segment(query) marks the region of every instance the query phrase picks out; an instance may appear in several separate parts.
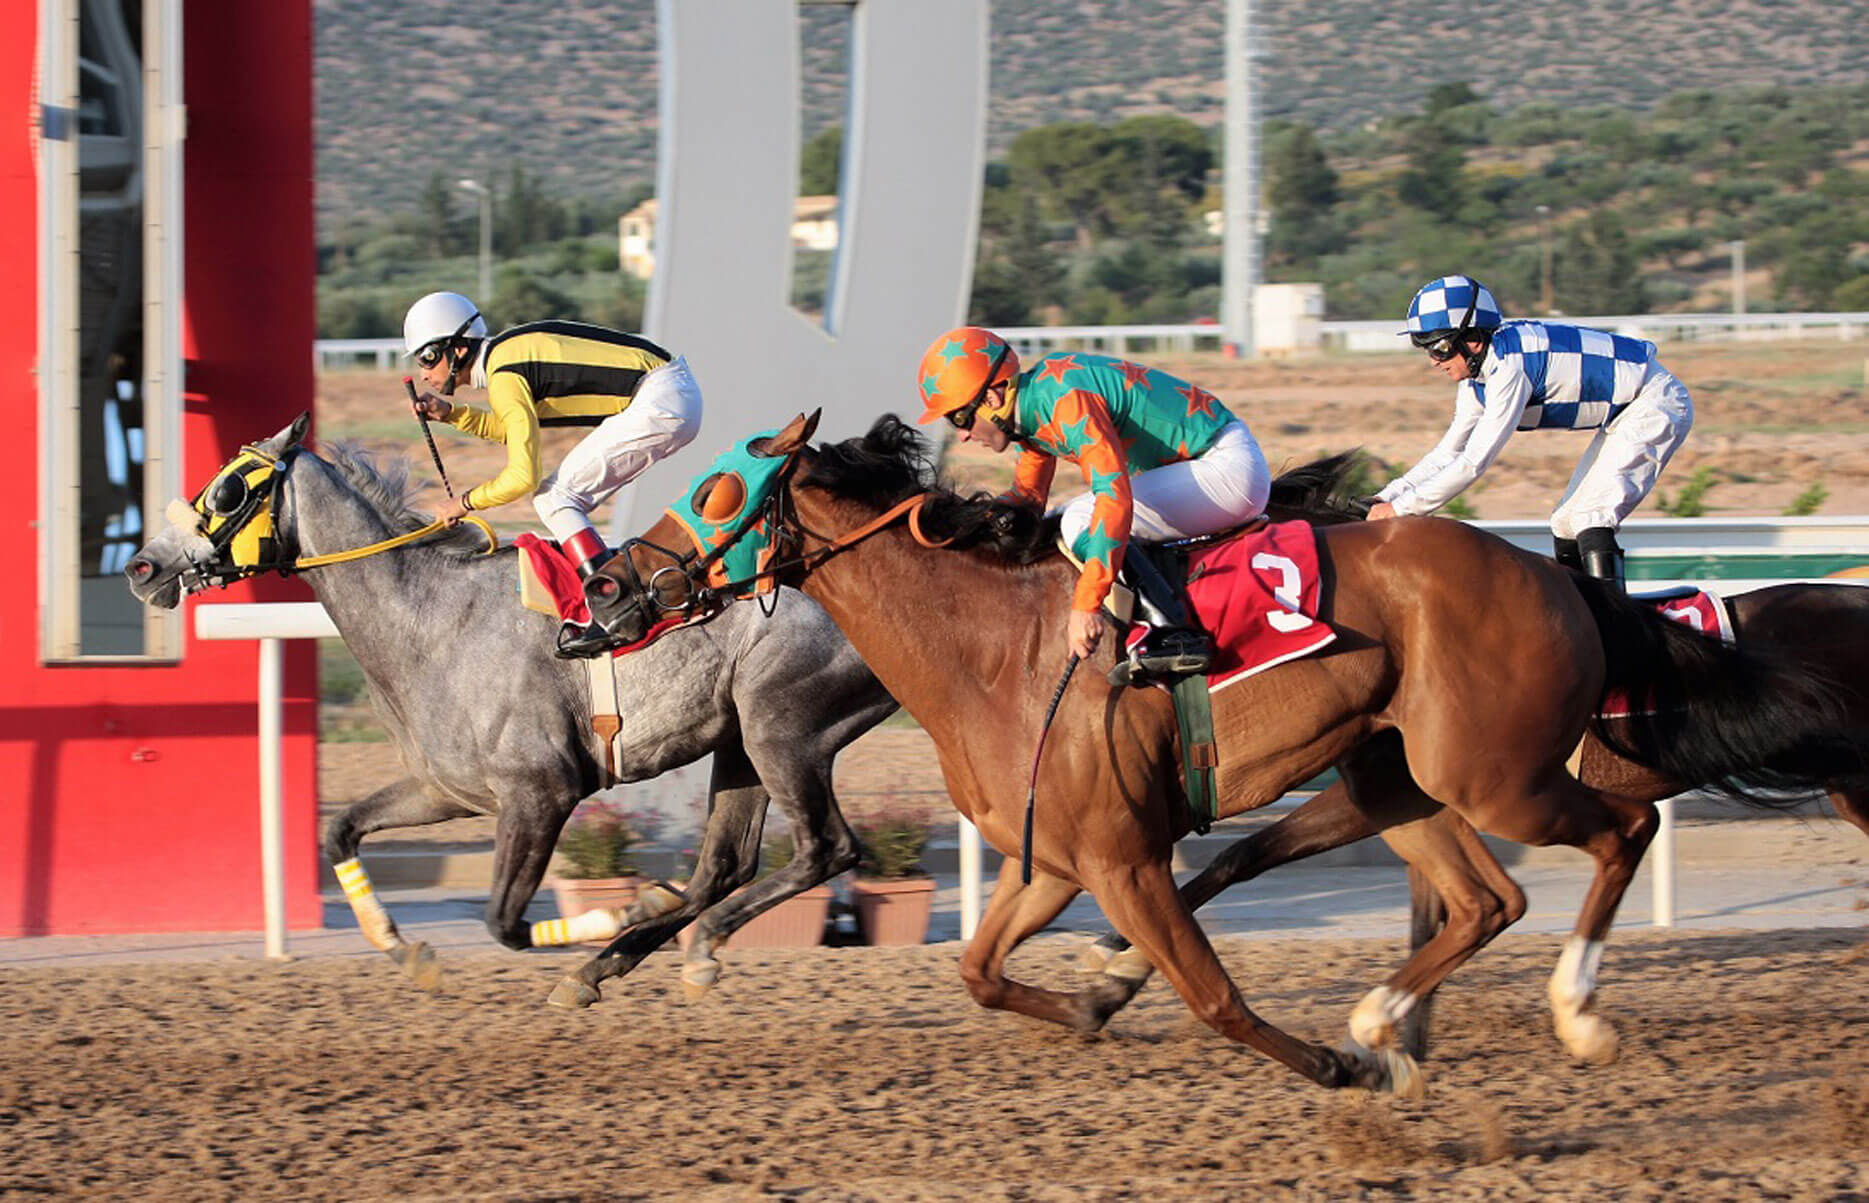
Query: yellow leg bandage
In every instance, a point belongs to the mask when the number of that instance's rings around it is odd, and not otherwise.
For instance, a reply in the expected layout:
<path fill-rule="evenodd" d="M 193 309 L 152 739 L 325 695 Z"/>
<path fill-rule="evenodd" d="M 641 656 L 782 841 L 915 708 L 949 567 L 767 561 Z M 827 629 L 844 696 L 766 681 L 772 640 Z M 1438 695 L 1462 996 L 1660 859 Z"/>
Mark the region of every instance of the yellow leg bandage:
<path fill-rule="evenodd" d="M 375 895 L 369 877 L 358 859 L 352 858 L 333 866 L 335 875 L 367 940 L 379 950 L 388 951 L 400 945 L 401 939 L 393 921 Z"/>

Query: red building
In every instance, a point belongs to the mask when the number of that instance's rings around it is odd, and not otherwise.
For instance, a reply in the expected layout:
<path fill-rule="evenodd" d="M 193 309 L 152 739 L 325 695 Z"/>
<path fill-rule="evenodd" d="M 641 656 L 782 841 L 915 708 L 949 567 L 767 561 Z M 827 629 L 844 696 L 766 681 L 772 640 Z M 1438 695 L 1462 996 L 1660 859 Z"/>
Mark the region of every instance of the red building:
<path fill-rule="evenodd" d="M 255 649 L 249 642 L 196 642 L 185 617 L 138 607 L 123 584 L 122 564 L 155 529 L 168 498 L 192 493 L 241 443 L 272 434 L 313 403 L 314 300 L 312 10 L 304 0 L 26 0 L 0 7 L 0 79 L 8 80 L 0 163 L 0 409 L 15 435 L 13 471 L 0 475 L 0 562 L 0 682 L 0 935 L 258 929 L 261 924 Z M 316 651 L 306 640 L 287 644 L 285 687 L 288 922 L 316 927 Z M 276 579 L 231 590 L 214 600 L 305 600 L 303 587 Z"/>

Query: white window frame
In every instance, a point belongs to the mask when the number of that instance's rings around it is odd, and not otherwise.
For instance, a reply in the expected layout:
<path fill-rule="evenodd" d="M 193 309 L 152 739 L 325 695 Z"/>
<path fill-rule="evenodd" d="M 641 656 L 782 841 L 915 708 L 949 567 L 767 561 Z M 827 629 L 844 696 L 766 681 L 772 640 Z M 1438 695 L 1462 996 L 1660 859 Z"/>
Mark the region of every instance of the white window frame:
<path fill-rule="evenodd" d="M 81 652 L 80 567 L 79 342 L 78 54 L 81 0 L 39 0 L 39 124 L 35 141 L 39 174 L 39 560 L 40 661 L 50 664 L 161 664 L 178 662 L 184 644 L 181 611 L 144 610 L 144 651 L 133 655 L 86 655 Z M 143 0 L 144 346 L 144 494 L 141 498 L 145 536 L 156 529 L 168 500 L 181 492 L 183 205 L 182 0 Z"/>

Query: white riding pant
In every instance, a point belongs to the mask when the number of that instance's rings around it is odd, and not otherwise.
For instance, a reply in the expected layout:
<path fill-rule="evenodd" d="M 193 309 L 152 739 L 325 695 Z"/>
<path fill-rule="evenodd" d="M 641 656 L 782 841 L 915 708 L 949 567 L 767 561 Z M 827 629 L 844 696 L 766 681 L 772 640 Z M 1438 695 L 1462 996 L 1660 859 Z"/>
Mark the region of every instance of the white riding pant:
<path fill-rule="evenodd" d="M 1686 438 L 1693 422 L 1693 406 L 1687 387 L 1657 363 L 1651 362 L 1639 392 L 1624 411 L 1597 431 L 1551 517 L 1551 531 L 1559 538 L 1573 539 L 1583 530 L 1600 527 L 1615 530 L 1650 492 L 1664 467 Z"/>
<path fill-rule="evenodd" d="M 679 358 L 646 374 L 627 408 L 607 418 L 569 452 L 556 470 L 542 481 L 533 498 L 534 507 L 553 536 L 563 543 L 582 530 L 593 528 L 588 514 L 655 462 L 679 450 L 696 436 L 703 417 L 703 398 L 684 358 Z"/>
<path fill-rule="evenodd" d="M 1212 533 L 1244 522 L 1263 513 L 1268 498 L 1271 479 L 1263 453 L 1245 425 L 1237 419 L 1222 429 L 1215 442 L 1199 457 L 1131 475 L 1134 516 L 1131 537 L 1156 542 Z M 1073 548 L 1090 527 L 1096 497 L 1088 493 L 1069 502 L 1061 512 L 1061 535 Z"/>

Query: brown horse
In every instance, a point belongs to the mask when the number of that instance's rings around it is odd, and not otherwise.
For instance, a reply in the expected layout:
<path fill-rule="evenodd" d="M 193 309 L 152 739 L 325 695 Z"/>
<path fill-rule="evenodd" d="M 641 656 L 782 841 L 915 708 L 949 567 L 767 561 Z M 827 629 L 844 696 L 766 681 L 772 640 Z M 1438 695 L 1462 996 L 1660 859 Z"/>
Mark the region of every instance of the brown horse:
<path fill-rule="evenodd" d="M 1318 531 L 1326 594 L 1320 616 L 1341 634 L 1327 653 L 1259 674 L 1214 697 L 1222 817 L 1261 806 L 1335 763 L 1355 796 L 1386 794 L 1400 775 L 1484 830 L 1528 843 L 1578 845 L 1597 860 L 1597 874 L 1567 953 L 1580 1019 L 1590 1019 L 1588 984 L 1617 904 L 1656 825 L 1653 806 L 1583 786 L 1563 769 L 1608 681 L 1659 704 L 1630 728 L 1643 756 L 1674 775 L 1717 781 L 1821 748 L 1834 760 L 1862 762 L 1864 748 L 1834 734 L 1833 699 L 1771 663 L 1673 628 L 1612 592 L 1458 522 L 1411 519 Z M 1064 647 L 1074 569 L 1054 553 L 1030 511 L 938 490 L 913 430 L 886 416 L 862 439 L 811 449 L 812 419 L 801 417 L 753 449 L 790 460 L 767 510 L 795 555 L 775 571 L 825 606 L 885 686 L 933 737 L 953 802 L 1002 853 L 1021 849 L 1024 779 Z M 1175 886 L 1170 867 L 1173 845 L 1192 825 L 1177 769 L 1176 725 L 1165 693 L 1109 687 L 1107 649 L 1065 691 L 1042 763 L 1029 885 L 1012 855 L 960 968 L 975 1001 L 1092 1031 L 1131 998 L 1145 974 L 1109 973 L 1076 993 L 1039 989 L 1004 976 L 1004 958 L 1088 888 L 1117 927 L 1206 1023 L 1324 1085 L 1419 1090 L 1418 1070 L 1385 1039 L 1338 1051 L 1295 1039 L 1249 1011 Z M 599 619 L 624 639 L 642 634 L 661 598 L 644 590 L 681 536 L 667 517 L 609 566 L 610 589 L 593 591 Z M 1458 964 L 1457 947 L 1437 936 L 1382 988 L 1395 1019 Z M 1406 738 L 1405 773 L 1396 761 L 1369 737 L 1393 728 Z M 1771 785 L 1808 780 L 1796 771 L 1760 771 L 1751 778 Z M 908 523 L 881 521 L 900 504 L 919 497 Z"/>
<path fill-rule="evenodd" d="M 1424 800 L 1403 781 L 1391 797 L 1355 799 L 1346 784 L 1333 784 L 1271 826 L 1233 843 L 1181 888 L 1184 900 L 1197 910 L 1224 890 L 1279 866 L 1379 834 L 1413 862 L 1434 864 L 1434 874 L 1411 871 L 1413 906 L 1411 926 L 1417 946 L 1443 929 L 1450 940 L 1476 951 L 1523 914 L 1525 897 L 1468 823 L 1456 813 L 1437 807 L 1423 818 Z M 1869 737 L 1869 695 L 1860 683 L 1869 682 L 1869 587 L 1822 584 L 1790 584 L 1745 592 L 1729 599 L 1736 638 L 1751 647 L 1769 647 L 1811 673 L 1852 684 L 1844 693 L 1850 725 Z M 1578 774 L 1586 785 L 1642 801 L 1654 802 L 1706 783 L 1672 779 L 1617 752 L 1593 731 L 1585 736 Z M 1823 783 L 1836 814 L 1869 835 L 1869 791 L 1859 777 L 1845 776 Z M 1403 1046 L 1418 1057 L 1425 1041 L 1425 996 L 1409 1015 L 1412 1025 Z M 1119 935 L 1098 940 L 1091 958 L 1102 966 L 1129 946 Z M 1553 1001 L 1560 1034 L 1566 1029 L 1561 980 L 1553 979 Z M 1598 1061 L 1613 1053 L 1613 1044 L 1593 1049 Z"/>

